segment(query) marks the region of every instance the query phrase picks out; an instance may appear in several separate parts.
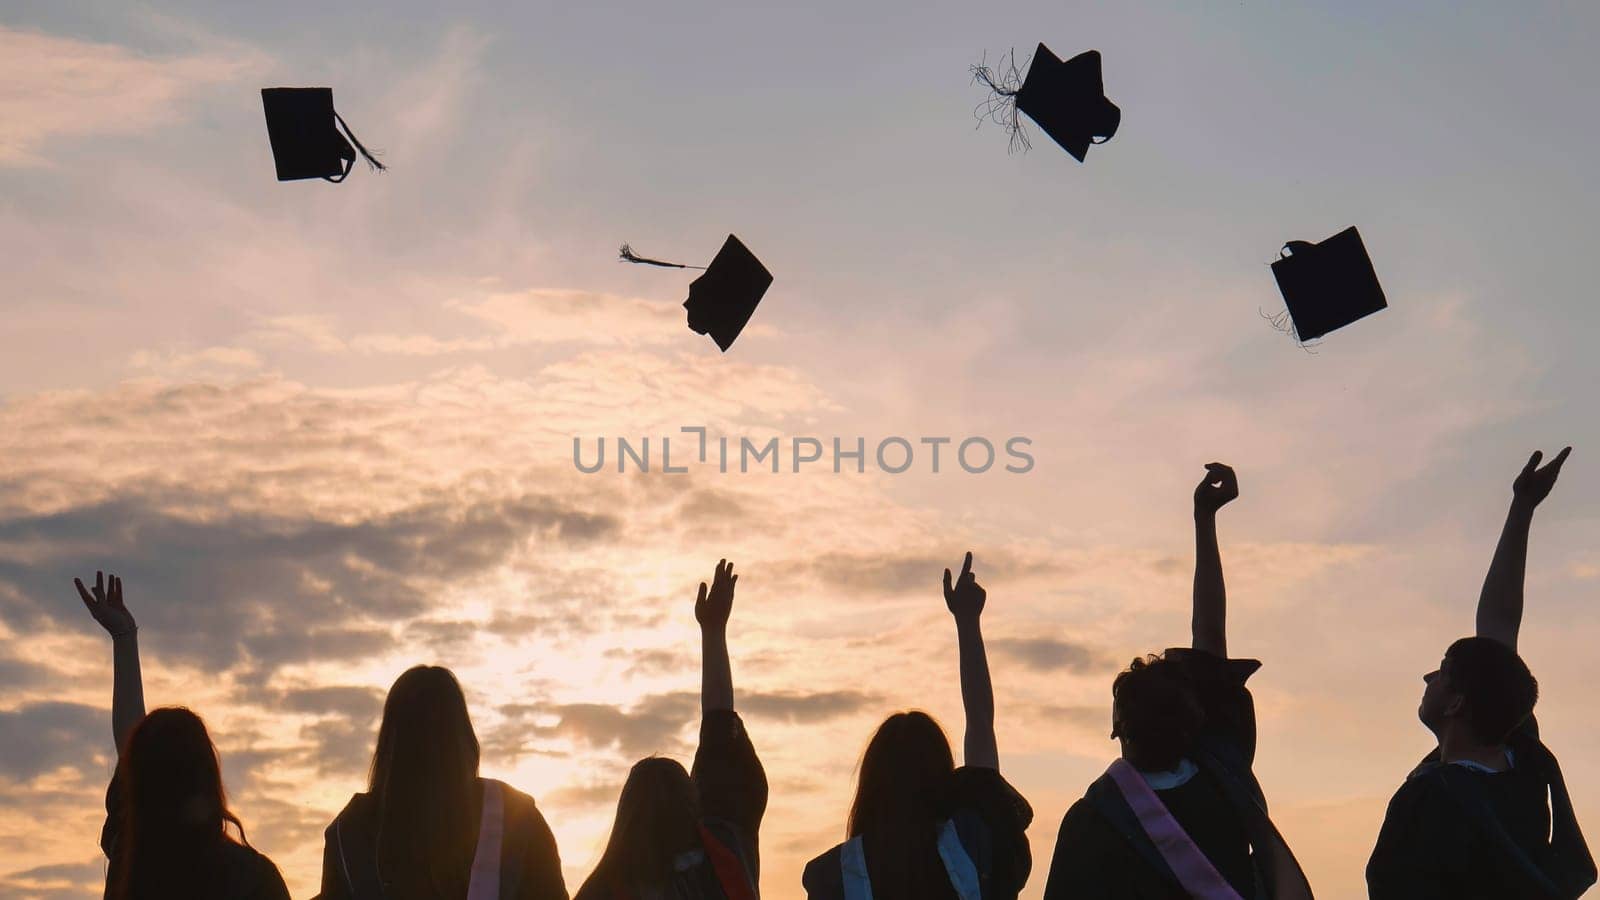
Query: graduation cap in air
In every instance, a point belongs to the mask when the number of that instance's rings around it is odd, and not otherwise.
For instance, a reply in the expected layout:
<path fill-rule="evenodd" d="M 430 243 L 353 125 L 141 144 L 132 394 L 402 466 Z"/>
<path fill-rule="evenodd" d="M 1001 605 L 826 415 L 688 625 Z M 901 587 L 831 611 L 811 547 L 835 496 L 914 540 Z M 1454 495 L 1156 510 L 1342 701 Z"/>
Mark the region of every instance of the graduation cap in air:
<path fill-rule="evenodd" d="M 261 89 L 269 137 L 279 181 L 320 178 L 339 183 L 349 174 L 358 153 L 376 170 L 385 169 L 359 141 L 333 107 L 331 88 L 298 88 L 279 87 Z"/>
<path fill-rule="evenodd" d="M 1120 124 L 1121 110 L 1104 95 L 1100 52 L 1090 49 L 1064 62 L 1040 42 L 1023 78 L 1015 65 L 1015 54 L 996 70 L 982 64 L 972 67 L 974 79 L 988 85 L 992 94 L 977 109 L 978 118 L 988 118 L 1007 128 L 1011 135 L 1011 149 L 1029 149 L 1030 143 L 1017 116 L 1024 113 L 1079 162 L 1084 161 L 1090 145 L 1109 141 Z"/>
<path fill-rule="evenodd" d="M 702 269 L 703 273 L 690 284 L 688 299 L 684 303 L 690 329 L 701 334 L 710 334 L 721 350 L 726 352 L 745 326 L 773 280 L 773 276 L 737 237 L 731 234 L 708 266 L 694 266 L 637 256 L 628 244 L 623 244 L 618 255 L 626 262 L 674 268 Z"/>
<path fill-rule="evenodd" d="M 1291 241 L 1285 244 L 1279 259 L 1272 263 L 1271 267 L 1287 306 L 1286 315 L 1291 321 L 1294 335 L 1302 342 L 1310 341 L 1387 307 L 1386 300 L 1367 252 L 1356 228 L 1352 226 L 1318 243 Z M 1284 324 L 1281 314 L 1273 320 L 1281 329 Z"/>

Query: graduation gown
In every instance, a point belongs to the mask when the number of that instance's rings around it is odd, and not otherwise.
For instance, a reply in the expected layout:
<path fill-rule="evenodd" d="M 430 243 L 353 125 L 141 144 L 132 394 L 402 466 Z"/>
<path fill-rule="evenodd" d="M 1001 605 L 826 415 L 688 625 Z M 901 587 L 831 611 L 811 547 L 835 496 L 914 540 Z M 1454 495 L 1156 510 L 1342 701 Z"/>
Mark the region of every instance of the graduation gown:
<path fill-rule="evenodd" d="M 944 787 L 941 805 L 947 818 L 940 825 L 937 851 L 951 888 L 947 896 L 959 900 L 1014 900 L 1023 888 L 1033 865 L 1025 831 L 1034 816 L 1028 802 L 994 769 L 963 766 L 954 771 Z M 809 900 L 859 900 L 870 888 L 863 841 L 859 836 L 833 848 L 806 864 L 802 881 Z"/>
<path fill-rule="evenodd" d="M 289 900 L 289 893 L 280 872 L 271 860 L 253 848 L 221 835 L 212 858 L 191 860 L 193 867 L 205 870 L 200 879 L 213 885 L 214 900 Z M 103 825 L 100 844 L 108 860 L 115 860 L 121 851 L 122 798 L 119 781 L 114 776 L 107 791 L 106 802 L 107 817 Z M 108 868 L 106 889 L 109 895 L 111 873 L 116 869 L 114 865 Z"/>
<path fill-rule="evenodd" d="M 568 900 L 555 839 L 531 796 L 501 784 L 503 808 L 498 900 Z M 355 794 L 325 832 L 325 849 L 319 900 L 404 900 L 418 895 L 406 885 L 383 885 L 377 866 L 377 801 L 370 793 Z"/>
<path fill-rule="evenodd" d="M 1253 699 L 1244 682 L 1261 666 L 1258 660 L 1224 659 L 1205 652 L 1181 648 L 1166 650 L 1166 657 L 1184 666 L 1193 682 L 1207 722 L 1189 757 L 1198 771 L 1180 786 L 1155 790 L 1158 798 L 1216 869 L 1241 897 L 1257 900 L 1299 900 L 1312 897 L 1310 887 L 1291 850 L 1271 822 L 1263 793 L 1252 771 L 1256 742 L 1256 724 Z M 1185 900 L 1189 897 L 1109 776 L 1101 776 L 1068 811 L 1061 824 L 1044 896 L 1048 900 Z"/>
<path fill-rule="evenodd" d="M 573 900 L 756 900 L 759 896 L 759 831 L 768 800 L 769 787 L 763 767 L 739 715 L 734 710 L 713 710 L 703 714 L 698 745 L 690 773 L 699 793 L 702 813 L 700 848 L 684 855 L 668 884 L 659 885 L 641 896 L 615 885 L 584 884 Z"/>
<path fill-rule="evenodd" d="M 1531 718 L 1509 738 L 1510 767 L 1498 773 L 1463 764 L 1440 762 L 1437 749 L 1414 770 L 1392 798 L 1366 872 L 1370 897 L 1376 900 L 1527 898 L 1531 900 L 1566 900 L 1580 896 L 1596 879 L 1595 866 L 1575 817 L 1555 756 L 1539 740 L 1537 723 Z"/>

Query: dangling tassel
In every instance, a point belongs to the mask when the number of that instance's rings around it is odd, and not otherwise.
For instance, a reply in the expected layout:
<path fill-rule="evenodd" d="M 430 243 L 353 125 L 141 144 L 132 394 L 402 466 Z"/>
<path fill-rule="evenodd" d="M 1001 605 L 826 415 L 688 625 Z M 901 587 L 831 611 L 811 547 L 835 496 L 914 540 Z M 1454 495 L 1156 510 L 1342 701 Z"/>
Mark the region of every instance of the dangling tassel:
<path fill-rule="evenodd" d="M 356 149 L 374 171 L 385 171 L 387 167 L 376 159 L 372 153 L 367 150 L 337 112 L 335 112 L 335 119 Z"/>
<path fill-rule="evenodd" d="M 1004 63 L 992 69 L 984 62 L 970 67 L 974 82 L 982 82 L 991 92 L 973 111 L 980 124 L 986 119 L 1006 129 L 1009 135 L 1008 153 L 1015 153 L 1019 148 L 1024 151 L 1031 149 L 1031 143 L 1020 120 L 1015 98 L 1024 80 L 1024 73 L 1015 63 L 1014 48 L 1002 58 Z"/>
<path fill-rule="evenodd" d="M 706 266 L 697 266 L 663 261 L 636 255 L 629 244 L 623 243 L 619 251 L 619 259 L 631 263 L 673 268 L 705 270 Z"/>
<path fill-rule="evenodd" d="M 1309 342 L 1300 340 L 1289 311 L 1285 309 L 1275 314 L 1270 315 L 1258 308 L 1258 314 L 1269 323 L 1274 330 L 1292 337 L 1300 348 L 1311 355 L 1318 355 L 1314 348 L 1318 341 Z"/>

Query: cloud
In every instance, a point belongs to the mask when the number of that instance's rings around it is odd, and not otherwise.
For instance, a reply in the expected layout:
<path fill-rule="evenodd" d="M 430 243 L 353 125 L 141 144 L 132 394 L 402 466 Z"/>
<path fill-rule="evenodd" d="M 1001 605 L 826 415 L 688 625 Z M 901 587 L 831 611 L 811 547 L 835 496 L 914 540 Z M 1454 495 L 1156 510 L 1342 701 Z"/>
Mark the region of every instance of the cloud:
<path fill-rule="evenodd" d="M 47 864 L 12 872 L 0 877 L 0 887 L 6 892 L 6 896 L 27 900 L 90 900 L 103 894 L 106 876 L 106 862 L 99 857 L 82 862 Z"/>
<path fill-rule="evenodd" d="M 682 305 L 584 290 L 530 288 L 518 291 L 488 291 L 448 300 L 443 306 L 463 320 L 479 327 L 475 333 L 444 337 L 430 332 L 360 332 L 341 336 L 337 323 L 328 317 L 303 314 L 263 318 L 246 340 L 270 346 L 298 346 L 325 353 L 430 357 L 460 354 L 477 354 L 504 349 L 558 344 L 635 347 L 666 344 L 685 340 L 687 333 Z"/>
<path fill-rule="evenodd" d="M 1067 671 L 1078 674 L 1092 672 L 1104 666 L 1108 662 L 1106 656 L 1097 650 L 1076 642 L 1052 638 L 993 638 L 987 641 L 988 648 L 998 655 L 1014 660 L 1035 671 Z"/>
<path fill-rule="evenodd" d="M 698 711 L 699 695 L 685 692 L 648 695 L 626 710 L 613 704 L 579 703 L 552 706 L 546 711 L 559 719 L 553 726 L 534 726 L 533 733 L 543 737 L 562 737 L 592 749 L 615 749 L 628 758 L 640 758 L 648 755 L 680 752 L 684 747 L 679 735 L 693 722 Z"/>
<path fill-rule="evenodd" d="M 229 54 L 206 54 L 163 58 L 145 57 L 125 47 L 0 27 L 0 166 L 49 165 L 45 145 L 52 140 L 143 132 L 181 120 L 186 113 L 184 105 L 198 87 L 237 80 L 263 67 L 263 58 L 254 51 L 235 46 Z"/>
<path fill-rule="evenodd" d="M 633 649 L 629 648 L 613 648 L 604 651 L 603 655 L 607 658 L 627 661 L 629 665 L 625 672 L 629 677 L 640 676 L 648 677 L 674 674 L 693 670 L 697 662 L 697 658 L 685 652 L 662 648 Z"/>
<path fill-rule="evenodd" d="M 62 767 L 72 768 L 83 774 L 108 766 L 111 746 L 109 711 L 78 703 L 44 701 L 26 704 L 16 709 L 0 711 L 0 776 L 15 781 L 24 782 Z"/>
<path fill-rule="evenodd" d="M 555 543 L 578 544 L 606 535 L 617 526 L 609 516 L 582 511 L 541 495 L 479 500 L 447 497 L 346 522 L 305 515 L 174 511 L 208 505 L 209 498 L 172 494 L 118 499 L 44 514 L 0 516 L 0 618 L 15 629 L 36 629 L 46 622 L 80 627 L 83 613 L 66 600 L 71 577 L 93 567 L 116 572 L 127 580 L 130 605 L 162 657 L 220 672 L 248 662 L 260 676 L 297 661 L 367 656 L 396 644 L 389 622 L 426 612 L 434 590 L 498 566 L 535 535 Z"/>
<path fill-rule="evenodd" d="M 169 377 L 180 377 L 198 379 L 225 379 L 256 371 L 263 367 L 263 361 L 259 354 L 248 348 L 220 346 L 191 351 L 173 349 L 162 351 L 140 350 L 130 355 L 129 366 L 133 369 Z"/>
<path fill-rule="evenodd" d="M 740 710 L 753 716 L 780 720 L 793 724 L 807 724 L 858 713 L 881 702 L 881 698 L 873 694 L 851 690 L 841 690 L 810 693 L 790 691 L 762 692 L 740 692 L 737 698 L 737 705 Z"/>

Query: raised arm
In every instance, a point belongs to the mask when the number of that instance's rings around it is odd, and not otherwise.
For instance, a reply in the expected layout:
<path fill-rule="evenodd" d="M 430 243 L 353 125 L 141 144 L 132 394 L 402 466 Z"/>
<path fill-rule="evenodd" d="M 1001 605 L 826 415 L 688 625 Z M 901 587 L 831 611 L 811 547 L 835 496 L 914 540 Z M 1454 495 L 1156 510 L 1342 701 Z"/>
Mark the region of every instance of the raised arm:
<path fill-rule="evenodd" d="M 73 581 L 83 602 L 96 621 L 110 634 L 113 644 L 114 679 L 112 705 L 112 724 L 114 741 L 119 754 L 129 733 L 145 714 L 138 646 L 136 623 L 124 603 L 121 579 L 113 574 L 108 581 L 103 572 L 97 572 L 95 584 L 91 592 L 79 578 Z"/>
<path fill-rule="evenodd" d="M 1196 555 L 1193 589 L 1192 648 L 1223 658 L 1227 658 L 1226 623 L 1226 591 L 1216 529 L 1216 512 L 1239 495 L 1236 474 L 1229 466 L 1214 462 L 1206 465 L 1207 474 L 1194 491 L 1194 508 Z"/>
<path fill-rule="evenodd" d="M 1496 640 L 1516 650 L 1524 603 L 1524 583 L 1527 549 L 1534 509 L 1551 491 L 1572 447 L 1566 447 L 1552 461 L 1541 468 L 1542 453 L 1536 450 L 1513 483 L 1513 499 L 1480 596 L 1476 617 L 1476 635 Z"/>
<path fill-rule="evenodd" d="M 734 696 L 726 636 L 726 627 L 730 615 L 737 579 L 732 564 L 723 559 L 717 565 L 710 589 L 703 581 L 700 585 L 695 607 L 695 616 L 701 627 L 702 641 L 702 711 L 734 710 Z"/>
<path fill-rule="evenodd" d="M 964 764 L 998 770 L 997 741 L 994 728 L 994 701 L 992 684 L 979 620 L 986 601 L 986 592 L 976 581 L 972 571 L 972 553 L 968 551 L 960 575 L 952 584 L 951 570 L 945 569 L 943 583 L 946 603 L 957 624 L 960 682 L 965 718 Z"/>

